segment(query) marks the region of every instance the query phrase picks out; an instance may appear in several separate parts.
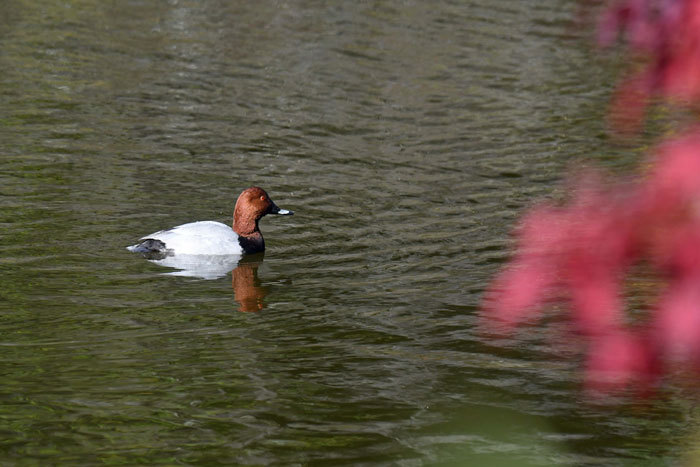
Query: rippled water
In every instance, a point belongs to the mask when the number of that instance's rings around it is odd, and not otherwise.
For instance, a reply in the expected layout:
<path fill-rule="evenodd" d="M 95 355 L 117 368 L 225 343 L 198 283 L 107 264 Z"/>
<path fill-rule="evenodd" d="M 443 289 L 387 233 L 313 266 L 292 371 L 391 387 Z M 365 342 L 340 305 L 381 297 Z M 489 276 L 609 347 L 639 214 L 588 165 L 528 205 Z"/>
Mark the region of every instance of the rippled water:
<path fill-rule="evenodd" d="M 519 341 L 494 341 L 477 331 L 479 295 L 508 253 L 508 232 L 521 209 L 551 192 L 573 162 L 631 165 L 638 157 L 637 149 L 615 147 L 606 140 L 603 118 L 615 67 L 591 54 L 582 34 L 571 27 L 573 4 L 565 0 L 312 2 L 94 1 L 35 2 L 8 0 L 0 4 L 0 273 L 0 462 L 59 463 L 191 464 L 586 465 L 655 465 L 675 462 L 694 433 L 687 402 L 672 396 L 648 404 L 602 407 L 581 403 L 576 362 L 579 348 L 551 345 L 550 328 L 532 329 Z M 264 186 L 279 206 L 296 211 L 293 217 L 267 217 L 261 222 L 268 252 L 245 259 L 234 271 L 214 280 L 178 276 L 123 249 L 144 234 L 192 220 L 229 221 L 237 194 L 250 185 Z"/>

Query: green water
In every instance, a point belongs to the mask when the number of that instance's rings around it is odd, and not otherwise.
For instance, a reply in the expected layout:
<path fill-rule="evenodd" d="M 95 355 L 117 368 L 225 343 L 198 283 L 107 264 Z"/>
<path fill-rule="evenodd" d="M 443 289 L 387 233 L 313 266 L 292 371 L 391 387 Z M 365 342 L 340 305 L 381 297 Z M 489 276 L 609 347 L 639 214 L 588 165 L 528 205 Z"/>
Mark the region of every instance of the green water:
<path fill-rule="evenodd" d="M 126 1 L 0 2 L 0 460 L 1 464 L 392 465 L 659 465 L 676 463 L 696 433 L 690 405 L 682 396 L 665 396 L 654 402 L 605 407 L 582 403 L 577 370 L 579 347 L 552 343 L 551 328 L 531 329 L 519 341 L 492 341 L 477 331 L 477 310 L 482 290 L 508 254 L 508 233 L 522 208 L 549 194 L 574 162 L 633 165 L 639 151 L 612 145 L 605 139 L 604 111 L 616 73 L 613 64 L 592 54 L 582 35 L 571 27 L 573 4 L 564 0 L 312 2 Z M 268 250 L 215 280 L 181 277 L 124 250 L 142 235 L 193 220 L 229 221 L 238 192 L 252 184 L 264 187 L 280 207 L 296 211 L 294 217 L 266 217 L 261 223 Z"/>

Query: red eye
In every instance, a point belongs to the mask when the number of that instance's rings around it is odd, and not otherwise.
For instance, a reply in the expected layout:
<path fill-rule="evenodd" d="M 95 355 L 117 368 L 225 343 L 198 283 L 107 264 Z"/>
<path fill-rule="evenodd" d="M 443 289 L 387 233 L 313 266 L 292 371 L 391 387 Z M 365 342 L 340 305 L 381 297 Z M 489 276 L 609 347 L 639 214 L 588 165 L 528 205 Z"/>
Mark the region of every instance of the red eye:
<path fill-rule="evenodd" d="M 267 200 L 265 199 L 267 198 L 263 195 L 259 198 L 263 201 Z"/>

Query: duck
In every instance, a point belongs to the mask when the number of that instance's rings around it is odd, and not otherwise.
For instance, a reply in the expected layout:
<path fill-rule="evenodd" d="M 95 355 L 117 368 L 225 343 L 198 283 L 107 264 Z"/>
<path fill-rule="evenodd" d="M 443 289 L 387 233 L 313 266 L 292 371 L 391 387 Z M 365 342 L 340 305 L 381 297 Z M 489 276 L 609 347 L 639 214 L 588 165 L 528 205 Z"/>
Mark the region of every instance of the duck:
<path fill-rule="evenodd" d="M 235 204 L 232 227 L 217 221 L 198 221 L 179 225 L 169 229 L 155 232 L 139 239 L 139 243 L 126 247 L 129 251 L 151 256 L 206 255 L 210 256 L 223 255 L 243 255 L 264 252 L 265 248 L 264 238 L 259 228 L 259 220 L 267 214 L 286 215 L 294 215 L 293 211 L 279 208 L 262 188 L 254 186 L 242 191 Z"/>

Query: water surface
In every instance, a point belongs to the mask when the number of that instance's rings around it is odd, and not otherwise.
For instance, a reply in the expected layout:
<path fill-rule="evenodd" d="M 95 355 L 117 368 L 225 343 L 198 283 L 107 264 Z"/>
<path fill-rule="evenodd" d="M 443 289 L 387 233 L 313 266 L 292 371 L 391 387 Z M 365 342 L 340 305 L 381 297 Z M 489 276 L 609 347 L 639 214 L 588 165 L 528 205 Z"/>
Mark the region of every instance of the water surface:
<path fill-rule="evenodd" d="M 572 4 L 564 0 L 312 2 L 93 1 L 35 2 L 8 0 L 0 5 L 0 340 L 2 384 L 0 388 L 0 459 L 4 463 L 318 465 L 362 464 L 411 465 L 612 465 L 673 463 L 693 433 L 684 399 L 670 396 L 649 404 L 598 407 L 580 403 L 576 345 L 552 346 L 552 328 L 530 328 L 520 341 L 491 340 L 477 331 L 480 294 L 509 253 L 509 231 L 520 212 L 539 198 L 551 196 L 567 168 L 578 162 L 631 167 L 640 151 L 611 145 L 605 135 L 604 114 L 616 66 L 592 55 L 582 33 L 571 28 Z M 179 275 L 124 250 L 142 235 L 192 220 L 229 221 L 238 192 L 251 185 L 264 186 L 280 207 L 293 210 L 296 216 L 263 218 L 267 252 L 245 260 L 231 272 L 212 280 Z"/>

